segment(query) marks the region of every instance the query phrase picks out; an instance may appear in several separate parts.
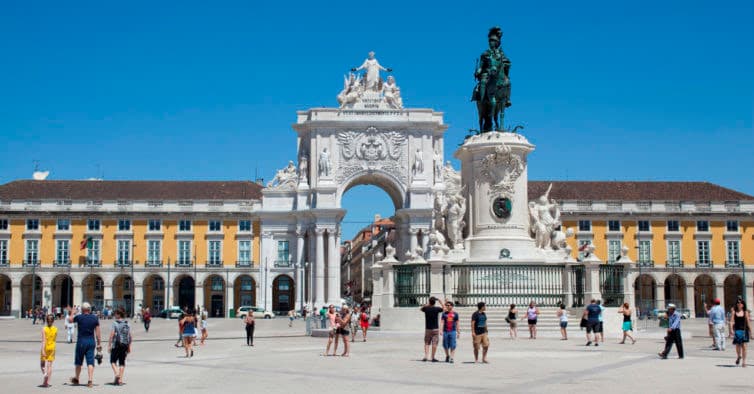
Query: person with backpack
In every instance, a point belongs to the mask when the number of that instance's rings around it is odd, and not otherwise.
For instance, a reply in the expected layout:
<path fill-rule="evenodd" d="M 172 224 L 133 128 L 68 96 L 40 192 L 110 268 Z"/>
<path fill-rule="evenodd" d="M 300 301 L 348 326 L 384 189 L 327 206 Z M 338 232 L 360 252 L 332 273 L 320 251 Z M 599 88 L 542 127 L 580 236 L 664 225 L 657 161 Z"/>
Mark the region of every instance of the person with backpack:
<path fill-rule="evenodd" d="M 117 386 L 123 384 L 123 376 L 126 364 L 125 361 L 127 356 L 131 351 L 132 336 L 131 332 L 125 312 L 123 308 L 119 308 L 114 311 L 115 319 L 112 325 L 111 331 L 108 343 L 108 348 L 110 352 L 110 361 L 114 375 L 114 380 L 113 385 Z"/>

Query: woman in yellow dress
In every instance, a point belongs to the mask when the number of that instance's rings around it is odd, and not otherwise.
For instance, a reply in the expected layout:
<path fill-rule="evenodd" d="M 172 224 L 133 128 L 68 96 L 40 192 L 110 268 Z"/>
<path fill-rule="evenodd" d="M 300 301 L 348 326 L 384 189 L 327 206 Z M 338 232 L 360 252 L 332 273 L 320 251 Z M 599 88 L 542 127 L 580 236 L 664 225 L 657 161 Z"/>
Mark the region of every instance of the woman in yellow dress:
<path fill-rule="evenodd" d="M 41 353 L 40 357 L 41 361 L 41 367 L 43 374 L 43 380 L 42 387 L 50 387 L 49 382 L 52 371 L 52 365 L 55 358 L 56 341 L 58 328 L 54 326 L 54 317 L 51 313 L 46 316 L 46 324 L 43 328 L 42 333 Z"/>

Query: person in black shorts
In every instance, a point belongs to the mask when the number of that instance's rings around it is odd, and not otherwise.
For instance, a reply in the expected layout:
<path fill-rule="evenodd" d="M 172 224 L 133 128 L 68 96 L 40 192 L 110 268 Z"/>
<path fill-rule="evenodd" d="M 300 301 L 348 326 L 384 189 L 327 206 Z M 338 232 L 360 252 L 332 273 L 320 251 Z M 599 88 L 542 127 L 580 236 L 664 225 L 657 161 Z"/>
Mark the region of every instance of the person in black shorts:
<path fill-rule="evenodd" d="M 430 346 L 431 348 L 431 358 L 432 362 L 439 362 L 436 358 L 436 353 L 439 341 L 439 315 L 444 312 L 443 308 L 435 305 L 438 300 L 434 297 L 430 297 L 428 303 L 419 309 L 425 314 L 425 325 L 424 348 L 424 357 L 422 361 L 428 362 Z"/>
<path fill-rule="evenodd" d="M 338 341 L 338 337 L 342 338 L 344 346 L 344 350 L 341 356 L 345 357 L 349 357 L 350 345 L 348 339 L 350 334 L 349 327 L 351 318 L 351 314 L 347 306 L 343 306 L 341 310 L 340 316 L 336 320 L 337 325 L 336 332 L 335 343 L 334 347 L 333 354 L 337 354 Z"/>
<path fill-rule="evenodd" d="M 128 323 L 125 312 L 123 308 L 119 308 L 114 311 L 116 321 L 113 322 L 108 344 L 108 349 L 110 349 L 110 361 L 114 376 L 114 380 L 113 385 L 117 386 L 123 384 L 123 376 L 126 364 L 125 361 L 127 356 L 131 350 L 132 337 L 128 328 L 124 331 L 123 327 L 127 327 Z M 119 338 L 119 332 L 123 333 L 127 331 L 128 338 Z M 124 336 L 122 333 L 120 336 Z"/>
<path fill-rule="evenodd" d="M 599 346 L 598 337 L 598 331 L 600 322 L 599 320 L 599 316 L 601 313 L 601 308 L 593 298 L 590 303 L 585 309 L 582 318 L 587 319 L 586 332 L 586 337 L 587 341 L 586 346 L 590 346 L 592 343 L 592 337 L 590 337 L 590 334 L 594 333 L 593 337 L 595 346 Z"/>

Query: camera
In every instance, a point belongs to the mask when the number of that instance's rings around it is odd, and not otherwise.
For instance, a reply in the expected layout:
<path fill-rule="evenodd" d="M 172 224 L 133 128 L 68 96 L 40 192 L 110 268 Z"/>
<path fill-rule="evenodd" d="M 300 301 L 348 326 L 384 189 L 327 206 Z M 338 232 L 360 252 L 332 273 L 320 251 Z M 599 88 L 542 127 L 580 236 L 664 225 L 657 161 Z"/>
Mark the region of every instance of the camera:
<path fill-rule="evenodd" d="M 101 365 L 102 363 L 103 357 L 102 353 L 98 351 L 95 357 L 95 359 L 98 365 Z"/>

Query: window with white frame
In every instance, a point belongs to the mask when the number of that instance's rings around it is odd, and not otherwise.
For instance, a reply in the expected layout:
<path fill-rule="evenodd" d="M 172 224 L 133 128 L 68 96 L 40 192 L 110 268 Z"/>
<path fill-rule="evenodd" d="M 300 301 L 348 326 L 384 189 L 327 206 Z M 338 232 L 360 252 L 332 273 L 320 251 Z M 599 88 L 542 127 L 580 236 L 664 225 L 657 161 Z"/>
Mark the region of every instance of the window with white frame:
<path fill-rule="evenodd" d="M 668 246 L 667 251 L 667 260 L 668 264 L 673 264 L 677 265 L 681 263 L 681 246 L 679 240 L 669 240 L 667 246 Z"/>
<path fill-rule="evenodd" d="M 645 264 L 649 264 L 651 261 L 651 241 L 647 240 L 640 240 L 638 244 L 638 263 Z"/>
<path fill-rule="evenodd" d="M 179 232 L 190 232 L 191 230 L 191 221 L 189 220 L 180 220 L 179 223 Z"/>
<path fill-rule="evenodd" d="M 60 231 L 70 231 L 70 219 L 57 219 L 57 230 Z"/>
<path fill-rule="evenodd" d="M 120 264 L 131 264 L 131 240 L 118 240 L 117 247 L 117 262 Z"/>
<path fill-rule="evenodd" d="M 157 219 L 152 219 L 148 220 L 148 231 L 153 232 L 157 232 L 161 231 L 161 220 Z"/>
<path fill-rule="evenodd" d="M 160 291 L 164 290 L 164 283 L 163 279 L 159 277 L 155 277 L 152 282 L 152 290 L 156 291 Z"/>
<path fill-rule="evenodd" d="M 59 264 L 66 264 L 70 262 L 70 240 L 56 240 L 56 262 Z"/>
<path fill-rule="evenodd" d="M 161 261 L 161 240 L 148 240 L 147 260 L 147 264 L 159 264 Z"/>
<path fill-rule="evenodd" d="M 668 221 L 667 222 L 667 231 L 670 232 L 678 232 L 680 227 L 679 226 L 679 221 L 675 220 L 670 220 Z"/>
<path fill-rule="evenodd" d="M 131 221 L 127 219 L 121 219 L 119 220 L 118 221 L 118 231 L 130 231 L 131 229 Z"/>
<path fill-rule="evenodd" d="M 729 232 L 738 232 L 739 228 L 738 223 L 738 221 L 734 220 L 729 220 L 727 221 L 726 222 L 726 231 Z"/>
<path fill-rule="evenodd" d="M 0 219 L 0 231 L 7 231 L 9 228 L 9 223 L 7 219 Z"/>
<path fill-rule="evenodd" d="M 191 240 L 178 240 L 178 265 L 189 265 L 191 262 Z"/>
<path fill-rule="evenodd" d="M 8 240 L 2 239 L 4 240 L 0 240 L 0 264 L 7 264 L 8 262 Z"/>
<path fill-rule="evenodd" d="M 208 245 L 209 249 L 209 256 L 208 265 L 222 265 L 221 254 L 221 240 L 210 240 Z"/>
<path fill-rule="evenodd" d="M 608 241 L 608 262 L 611 263 L 615 262 L 621 254 L 621 241 L 619 240 L 612 239 Z"/>
<path fill-rule="evenodd" d="M 620 221 L 616 220 L 609 220 L 608 223 L 608 231 L 615 232 L 619 232 L 620 230 Z"/>
<path fill-rule="evenodd" d="M 39 220 L 37 219 L 27 219 L 26 222 L 26 230 L 29 231 L 38 231 L 39 229 Z"/>
<path fill-rule="evenodd" d="M 99 219 L 91 219 L 87 220 L 87 230 L 90 231 L 100 231 L 101 225 L 101 224 Z"/>
<path fill-rule="evenodd" d="M 101 244 L 101 241 L 97 239 L 91 239 L 87 246 L 89 246 L 87 253 L 87 261 L 90 263 L 100 263 L 101 256 L 101 252 L 100 248 Z"/>
<path fill-rule="evenodd" d="M 736 264 L 740 263 L 740 244 L 738 240 L 730 240 L 726 242 L 727 252 L 727 260 L 729 263 Z"/>
<path fill-rule="evenodd" d="M 289 241 L 285 240 L 279 240 L 277 243 L 277 262 L 281 264 L 288 264 L 289 260 Z"/>
<path fill-rule="evenodd" d="M 591 230 L 591 221 L 587 220 L 579 220 L 578 223 L 578 230 L 581 232 L 590 232 Z"/>
<path fill-rule="evenodd" d="M 650 230 L 650 222 L 647 220 L 639 220 L 637 223 L 639 233 L 640 232 L 649 232 Z"/>
<path fill-rule="evenodd" d="M 26 264 L 37 264 L 39 261 L 39 240 L 26 240 Z"/>
<path fill-rule="evenodd" d="M 708 232 L 709 230 L 709 222 L 705 220 L 701 220 L 697 221 L 697 231 L 700 232 Z"/>
<path fill-rule="evenodd" d="M 239 228 L 238 232 L 250 232 L 251 230 L 251 221 L 249 220 L 241 220 L 238 222 Z"/>
<path fill-rule="evenodd" d="M 238 240 L 238 262 L 241 264 L 251 264 L 251 240 Z"/>
<path fill-rule="evenodd" d="M 210 233 L 211 232 L 220 232 L 221 230 L 221 221 L 217 220 L 210 220 L 208 224 Z"/>
<path fill-rule="evenodd" d="M 697 242 L 697 260 L 699 264 L 708 265 L 710 264 L 710 242 L 707 240 L 701 240 Z"/>

